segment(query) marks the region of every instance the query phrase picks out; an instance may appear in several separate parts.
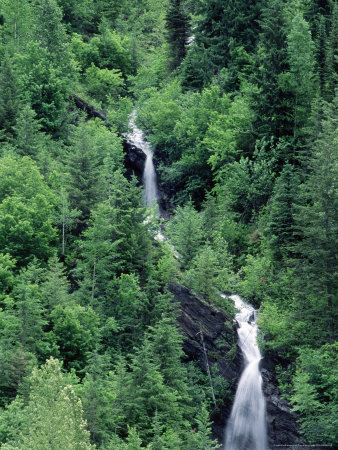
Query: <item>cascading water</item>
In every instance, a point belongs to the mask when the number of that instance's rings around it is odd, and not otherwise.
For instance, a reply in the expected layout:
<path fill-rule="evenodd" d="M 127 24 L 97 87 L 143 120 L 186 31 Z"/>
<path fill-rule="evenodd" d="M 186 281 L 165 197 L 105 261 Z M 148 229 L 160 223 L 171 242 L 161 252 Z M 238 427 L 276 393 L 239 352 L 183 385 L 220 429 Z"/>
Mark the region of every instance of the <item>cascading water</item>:
<path fill-rule="evenodd" d="M 267 443 L 265 401 L 262 389 L 262 379 L 259 368 L 259 363 L 262 357 L 256 341 L 257 333 L 257 327 L 255 322 L 256 316 L 256 311 L 249 305 L 242 301 L 240 297 L 236 295 L 229 296 L 234 301 L 236 308 L 240 310 L 235 317 L 239 324 L 238 334 L 240 347 L 243 353 L 245 360 L 245 367 L 240 379 L 230 417 L 226 429 L 226 437 L 224 450 L 267 450 Z"/>
<path fill-rule="evenodd" d="M 144 152 L 146 156 L 146 160 L 145 165 L 143 176 L 143 182 L 145 190 L 144 199 L 146 205 L 152 207 L 157 206 L 158 199 L 158 195 L 156 173 L 155 168 L 153 162 L 153 153 L 150 145 L 147 141 L 142 130 L 138 128 L 135 122 L 136 120 L 136 110 L 134 109 L 130 117 L 130 121 L 129 125 L 131 132 L 127 136 L 128 141 L 133 144 Z"/>

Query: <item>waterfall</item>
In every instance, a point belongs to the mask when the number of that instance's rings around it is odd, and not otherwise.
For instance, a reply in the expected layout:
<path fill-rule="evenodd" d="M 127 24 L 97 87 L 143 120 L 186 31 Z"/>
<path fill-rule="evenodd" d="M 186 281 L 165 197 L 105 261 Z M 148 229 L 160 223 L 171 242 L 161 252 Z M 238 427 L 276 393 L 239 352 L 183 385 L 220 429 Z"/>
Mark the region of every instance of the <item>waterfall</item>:
<path fill-rule="evenodd" d="M 143 182 L 145 190 L 144 197 L 144 201 L 147 206 L 152 207 L 157 206 L 158 199 L 157 180 L 155 168 L 153 162 L 153 153 L 150 145 L 147 141 L 141 129 L 137 127 L 136 122 L 136 110 L 134 109 L 130 116 L 130 121 L 129 125 L 131 132 L 127 136 L 128 141 L 134 145 L 139 148 L 144 152 L 146 156 L 146 160 L 145 165 L 143 176 Z"/>
<path fill-rule="evenodd" d="M 256 317 L 256 311 L 249 305 L 242 301 L 240 297 L 236 295 L 229 296 L 234 301 L 236 308 L 240 310 L 236 315 L 236 319 L 239 324 L 238 334 L 240 347 L 243 353 L 245 360 L 245 367 L 240 379 L 231 413 L 226 429 L 226 437 L 224 450 L 267 450 L 267 443 L 265 401 L 262 389 L 262 379 L 259 368 L 259 363 L 262 357 L 256 341 L 257 334 Z"/>

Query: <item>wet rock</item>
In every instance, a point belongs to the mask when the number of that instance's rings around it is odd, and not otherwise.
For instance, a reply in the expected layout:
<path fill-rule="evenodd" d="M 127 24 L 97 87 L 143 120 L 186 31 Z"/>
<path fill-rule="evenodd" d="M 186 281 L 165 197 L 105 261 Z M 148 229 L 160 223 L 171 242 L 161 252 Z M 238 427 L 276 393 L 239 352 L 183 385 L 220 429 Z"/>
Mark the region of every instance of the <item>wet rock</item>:
<path fill-rule="evenodd" d="M 133 144 L 127 141 L 123 141 L 123 145 L 125 156 L 125 167 L 127 170 L 127 176 L 131 178 L 131 175 L 135 174 L 141 183 L 142 177 L 144 171 L 146 156 L 144 152 Z"/>
<path fill-rule="evenodd" d="M 284 446 L 279 448 L 293 448 L 292 446 L 302 445 L 303 443 L 299 433 L 299 428 L 296 421 L 298 417 L 291 410 L 290 406 L 286 400 L 282 398 L 282 395 L 278 387 L 278 385 L 274 370 L 274 362 L 270 360 L 268 354 L 262 361 L 261 366 L 261 370 L 263 381 L 263 391 L 266 399 L 267 417 L 268 432 L 269 448 L 275 448 L 275 446 Z"/>

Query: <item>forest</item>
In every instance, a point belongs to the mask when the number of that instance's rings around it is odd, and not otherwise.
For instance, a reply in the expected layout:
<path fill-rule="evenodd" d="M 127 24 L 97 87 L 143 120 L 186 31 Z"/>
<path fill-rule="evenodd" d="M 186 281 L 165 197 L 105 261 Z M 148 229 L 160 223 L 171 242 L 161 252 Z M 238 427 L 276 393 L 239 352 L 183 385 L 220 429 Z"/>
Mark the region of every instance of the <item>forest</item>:
<path fill-rule="evenodd" d="M 219 292 L 236 293 L 258 308 L 259 343 L 262 353 L 274 361 L 279 387 L 295 413 L 304 443 L 335 445 L 338 441 L 338 372 L 337 353 L 338 285 L 336 260 L 338 239 L 338 2 L 329 0 L 0 0 L 0 445 L 1 449 L 211 450 L 223 447 L 212 433 L 213 400 L 207 376 L 195 362 L 187 362 L 182 349 L 183 337 L 177 324 L 178 309 L 167 286 L 175 281 L 203 295 L 233 318 L 235 310 L 231 301 L 220 297 Z M 159 218 L 154 210 L 144 206 L 139 179 L 126 173 L 123 144 L 129 126 L 130 114 L 136 107 L 138 124 L 153 147 L 159 183 L 170 220 Z M 229 388 L 215 381 L 215 399 L 231 401 Z M 161 228 L 166 240 L 155 239 Z"/>

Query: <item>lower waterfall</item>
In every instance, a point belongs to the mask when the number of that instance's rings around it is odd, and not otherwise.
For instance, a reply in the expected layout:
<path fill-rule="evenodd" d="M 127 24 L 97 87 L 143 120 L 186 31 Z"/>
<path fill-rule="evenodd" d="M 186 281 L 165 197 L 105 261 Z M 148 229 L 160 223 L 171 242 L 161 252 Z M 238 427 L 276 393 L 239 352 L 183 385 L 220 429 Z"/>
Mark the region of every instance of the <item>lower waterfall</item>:
<path fill-rule="evenodd" d="M 247 304 L 237 295 L 233 295 L 229 297 L 234 301 L 236 307 L 239 311 L 235 317 L 239 324 L 238 334 L 240 347 L 243 353 L 245 360 L 245 367 L 240 379 L 231 413 L 226 429 L 224 450 L 267 450 L 267 444 L 265 400 L 262 390 L 262 379 L 259 368 L 259 363 L 262 357 L 256 341 L 257 334 L 256 317 L 256 312 L 251 306 Z"/>

